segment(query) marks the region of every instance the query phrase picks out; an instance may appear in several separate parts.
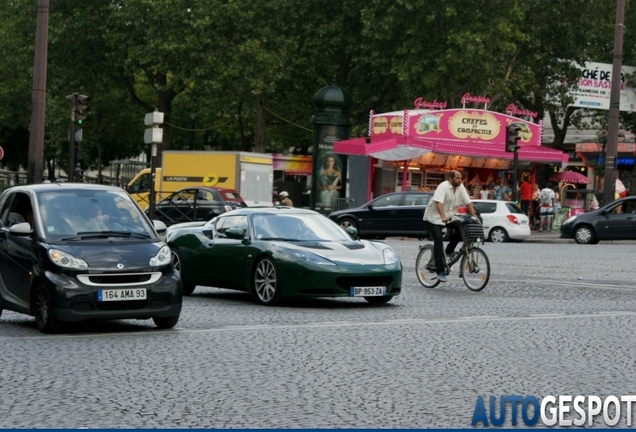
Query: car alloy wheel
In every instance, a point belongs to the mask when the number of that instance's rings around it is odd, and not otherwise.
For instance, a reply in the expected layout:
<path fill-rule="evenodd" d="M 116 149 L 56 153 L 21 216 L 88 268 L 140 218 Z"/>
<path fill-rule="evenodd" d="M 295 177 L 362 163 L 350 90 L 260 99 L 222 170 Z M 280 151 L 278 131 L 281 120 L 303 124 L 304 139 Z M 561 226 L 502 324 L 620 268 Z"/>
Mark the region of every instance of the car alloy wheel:
<path fill-rule="evenodd" d="M 278 281 L 276 268 L 273 261 L 269 258 L 265 257 L 258 262 L 255 268 L 253 276 L 253 287 L 256 300 L 263 305 L 276 305 L 280 303 L 281 299 L 281 289 Z"/>
<path fill-rule="evenodd" d="M 196 284 L 188 284 L 183 282 L 183 278 L 181 277 L 182 265 L 183 260 L 179 252 L 176 248 L 171 248 L 173 260 L 173 264 L 176 271 L 179 272 L 182 283 L 183 295 L 188 296 L 192 294 L 196 288 Z"/>
<path fill-rule="evenodd" d="M 490 241 L 498 243 L 508 242 L 508 235 L 506 231 L 502 228 L 498 227 L 491 229 L 489 236 L 490 237 Z"/>
<path fill-rule="evenodd" d="M 61 330 L 62 324 L 55 316 L 53 308 L 53 298 L 50 290 L 45 284 L 39 284 L 35 291 L 32 306 L 36 322 L 38 329 L 43 333 L 47 333 L 52 334 L 57 333 Z"/>
<path fill-rule="evenodd" d="M 349 227 L 355 228 L 356 230 L 358 229 L 357 226 L 356 222 L 352 219 L 350 218 L 343 218 L 343 219 L 339 221 L 339 226 L 344 229 L 345 229 Z"/>

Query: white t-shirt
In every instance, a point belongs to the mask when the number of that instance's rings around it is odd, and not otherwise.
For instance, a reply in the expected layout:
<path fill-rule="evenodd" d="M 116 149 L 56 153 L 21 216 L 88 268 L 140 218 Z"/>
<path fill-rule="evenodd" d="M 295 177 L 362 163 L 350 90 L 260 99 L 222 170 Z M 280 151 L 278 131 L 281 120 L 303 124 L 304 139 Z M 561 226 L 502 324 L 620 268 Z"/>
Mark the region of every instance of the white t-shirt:
<path fill-rule="evenodd" d="M 481 190 L 480 193 L 480 198 L 484 200 L 485 200 L 489 198 L 489 191 L 487 190 Z"/>
<path fill-rule="evenodd" d="M 431 200 L 427 206 L 424 216 L 424 220 L 437 225 L 445 225 L 442 221 L 441 216 L 438 212 L 436 202 L 442 203 L 445 217 L 449 217 L 453 216 L 461 205 L 466 205 L 470 203 L 470 198 L 463 184 L 462 184 L 455 189 L 449 181 L 444 181 L 437 187 Z"/>

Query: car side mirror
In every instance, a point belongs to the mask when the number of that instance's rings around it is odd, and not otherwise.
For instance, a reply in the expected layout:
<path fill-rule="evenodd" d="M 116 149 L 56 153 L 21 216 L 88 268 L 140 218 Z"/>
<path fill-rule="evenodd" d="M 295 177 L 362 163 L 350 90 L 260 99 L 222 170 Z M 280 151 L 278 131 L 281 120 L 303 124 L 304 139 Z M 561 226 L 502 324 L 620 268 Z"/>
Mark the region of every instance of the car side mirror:
<path fill-rule="evenodd" d="M 163 222 L 159 220 L 153 220 L 153 225 L 155 229 L 160 236 L 165 236 L 165 235 L 167 228 L 167 227 L 164 222 Z"/>
<path fill-rule="evenodd" d="M 346 228 L 345 229 L 345 230 L 349 236 L 353 239 L 357 239 L 356 238 L 358 234 L 358 230 L 355 228 L 351 226 L 350 226 Z"/>
<path fill-rule="evenodd" d="M 13 235 L 20 236 L 27 236 L 31 234 L 32 230 L 31 225 L 27 222 L 21 222 L 23 223 L 19 223 L 15 224 L 9 228 L 9 233 Z"/>
<path fill-rule="evenodd" d="M 369 204 L 367 207 L 367 209 L 372 210 L 374 210 L 374 208 L 372 204 Z"/>
<path fill-rule="evenodd" d="M 243 240 L 245 236 L 245 232 L 247 232 L 243 229 L 234 227 L 235 228 L 229 228 L 229 229 L 225 231 L 225 236 L 226 234 L 227 238 L 238 240 Z"/>

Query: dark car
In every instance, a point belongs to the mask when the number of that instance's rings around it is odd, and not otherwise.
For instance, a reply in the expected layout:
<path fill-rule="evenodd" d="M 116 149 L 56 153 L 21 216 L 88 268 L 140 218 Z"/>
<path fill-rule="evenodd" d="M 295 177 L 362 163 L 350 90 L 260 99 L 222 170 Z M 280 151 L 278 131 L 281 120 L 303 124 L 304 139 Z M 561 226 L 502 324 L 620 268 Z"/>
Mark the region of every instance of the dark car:
<path fill-rule="evenodd" d="M 276 305 L 291 297 L 358 297 L 375 304 L 386 303 L 401 292 L 402 268 L 399 258 L 390 246 L 380 242 L 352 239 L 357 233 L 351 228 L 346 232 L 319 213 L 309 210 L 284 207 L 238 209 L 224 214 L 206 223 L 189 223 L 170 226 L 166 234 L 166 241 L 172 249 L 176 267 L 180 270 L 185 295 L 191 295 L 197 285 L 234 289 L 250 292 L 256 301 L 264 305 Z"/>
<path fill-rule="evenodd" d="M 178 321 L 182 305 L 182 289 L 178 272 L 174 269 L 170 250 L 154 229 L 166 230 L 165 224 L 155 220 L 153 225 L 125 191 L 118 187 L 72 183 L 59 184 L 55 183 L 12 187 L 4 191 L 0 197 L 0 313 L 5 309 L 35 316 L 38 329 L 46 334 L 61 331 L 63 322 L 112 319 L 152 319 L 158 328 L 172 328 Z"/>
<path fill-rule="evenodd" d="M 630 196 L 612 202 L 597 210 L 587 213 L 583 213 L 570 217 L 562 224 L 560 229 L 561 233 L 560 238 L 566 238 L 573 239 L 580 244 L 596 244 L 601 240 L 631 240 L 636 239 L 636 196 Z"/>
<path fill-rule="evenodd" d="M 344 228 L 351 226 L 356 228 L 361 238 L 380 238 L 392 236 L 400 236 L 420 238 L 425 236 L 427 231 L 423 220 L 424 210 L 434 194 L 427 192 L 399 192 L 383 195 L 359 207 L 336 211 L 330 214 L 329 218 Z"/>
<path fill-rule="evenodd" d="M 155 205 L 155 218 L 162 221 L 168 226 L 178 223 L 201 221 L 207 221 L 227 211 L 247 206 L 237 191 L 231 189 L 207 187 L 188 187 L 173 193 Z"/>

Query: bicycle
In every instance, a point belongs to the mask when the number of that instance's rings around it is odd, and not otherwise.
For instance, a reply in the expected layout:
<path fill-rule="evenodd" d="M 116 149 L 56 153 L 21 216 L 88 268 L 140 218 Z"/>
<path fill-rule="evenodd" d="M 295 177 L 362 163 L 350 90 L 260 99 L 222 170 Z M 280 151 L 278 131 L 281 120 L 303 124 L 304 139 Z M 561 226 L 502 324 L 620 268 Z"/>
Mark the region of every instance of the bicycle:
<path fill-rule="evenodd" d="M 455 215 L 449 223 L 459 222 L 463 243 L 454 259 L 448 259 L 444 250 L 444 273 L 449 276 L 454 264 L 460 261 L 460 276 L 468 288 L 473 291 L 481 291 L 488 283 L 490 276 L 490 265 L 488 257 L 482 249 L 474 244 L 484 244 L 484 232 L 482 223 L 465 223 L 469 217 L 462 217 Z M 416 261 L 416 274 L 419 282 L 426 288 L 434 288 L 441 282 L 438 278 L 435 264 L 434 247 L 432 243 L 419 246 L 419 251 Z"/>

